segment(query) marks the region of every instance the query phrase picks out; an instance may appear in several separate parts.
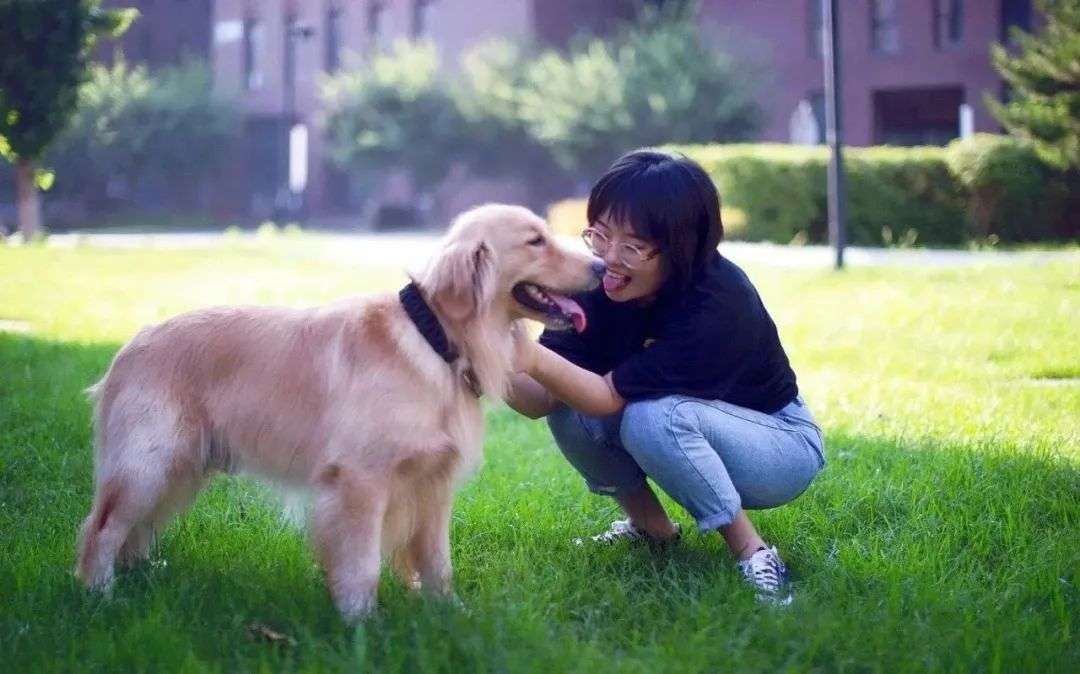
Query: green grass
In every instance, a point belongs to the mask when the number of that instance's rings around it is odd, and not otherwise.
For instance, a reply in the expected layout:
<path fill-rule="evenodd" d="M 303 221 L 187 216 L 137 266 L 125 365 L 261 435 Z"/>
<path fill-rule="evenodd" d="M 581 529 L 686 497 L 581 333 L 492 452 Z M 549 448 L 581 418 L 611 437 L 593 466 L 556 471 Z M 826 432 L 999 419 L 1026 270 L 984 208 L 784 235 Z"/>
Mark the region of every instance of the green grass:
<path fill-rule="evenodd" d="M 760 606 L 742 586 L 718 538 L 692 534 L 666 556 L 635 549 L 578 549 L 571 539 L 603 528 L 616 514 L 610 502 L 590 495 L 558 453 L 544 425 L 492 406 L 484 467 L 457 498 L 453 530 L 456 584 L 466 610 L 416 600 L 387 578 L 377 616 L 357 629 L 339 622 L 302 535 L 282 525 L 270 492 L 242 478 L 219 479 L 160 539 L 154 562 L 119 577 L 111 599 L 90 596 L 70 576 L 76 527 L 90 505 L 91 473 L 89 407 L 80 391 L 102 374 L 115 350 L 141 325 L 189 308 L 224 302 L 308 304 L 356 292 L 396 288 L 403 275 L 396 271 L 357 269 L 312 248 L 274 241 L 202 252 L 0 249 L 0 324 L 23 331 L 0 333 L 0 669 L 13 672 L 128 671 L 747 671 L 751 672 L 994 671 L 1072 672 L 1080 667 L 1080 266 L 852 270 L 844 273 L 749 268 L 774 314 L 810 405 L 826 429 L 828 466 L 808 492 L 787 507 L 751 515 L 767 538 L 778 543 L 793 569 L 797 601 L 785 610 Z M 272 642 L 248 636 L 251 624 L 266 624 L 294 641 Z"/>

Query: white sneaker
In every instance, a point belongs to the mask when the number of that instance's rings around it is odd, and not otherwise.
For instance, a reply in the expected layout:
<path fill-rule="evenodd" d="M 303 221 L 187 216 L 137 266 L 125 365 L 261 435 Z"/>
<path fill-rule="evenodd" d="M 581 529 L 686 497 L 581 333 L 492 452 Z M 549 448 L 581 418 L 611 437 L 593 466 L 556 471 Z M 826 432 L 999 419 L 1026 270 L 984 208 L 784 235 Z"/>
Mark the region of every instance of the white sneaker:
<path fill-rule="evenodd" d="M 634 525 L 628 518 L 627 520 L 615 520 L 608 530 L 589 538 L 594 543 L 608 545 L 612 545 L 622 541 L 627 541 L 633 543 L 645 543 L 662 546 L 677 542 L 681 537 L 681 529 L 679 524 L 675 523 L 676 533 L 668 539 L 657 539 Z M 576 545 L 583 545 L 585 541 L 581 537 L 574 540 Z"/>
<path fill-rule="evenodd" d="M 738 562 L 738 566 L 745 580 L 758 591 L 757 597 L 761 600 L 780 605 L 788 605 L 794 600 L 789 590 L 787 567 L 781 559 L 775 547 L 760 547 L 750 558 Z"/>

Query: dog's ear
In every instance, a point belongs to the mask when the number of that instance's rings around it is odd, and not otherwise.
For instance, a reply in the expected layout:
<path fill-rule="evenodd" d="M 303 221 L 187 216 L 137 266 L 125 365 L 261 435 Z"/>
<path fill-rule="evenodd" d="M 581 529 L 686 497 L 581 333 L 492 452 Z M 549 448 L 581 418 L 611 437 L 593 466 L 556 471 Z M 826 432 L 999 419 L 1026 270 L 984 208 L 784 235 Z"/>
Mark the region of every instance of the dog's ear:
<path fill-rule="evenodd" d="M 459 242 L 447 248 L 435 261 L 429 279 L 433 299 L 451 320 L 466 320 L 484 311 L 493 301 L 495 289 L 495 269 L 494 252 L 484 241 L 471 243 Z"/>

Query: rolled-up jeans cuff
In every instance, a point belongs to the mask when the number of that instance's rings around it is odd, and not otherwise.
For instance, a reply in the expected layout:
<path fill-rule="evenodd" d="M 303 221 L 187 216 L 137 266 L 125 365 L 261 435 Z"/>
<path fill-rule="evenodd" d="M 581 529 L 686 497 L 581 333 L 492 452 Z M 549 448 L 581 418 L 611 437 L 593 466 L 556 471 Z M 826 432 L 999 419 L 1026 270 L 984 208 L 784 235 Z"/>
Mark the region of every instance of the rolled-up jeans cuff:
<path fill-rule="evenodd" d="M 737 507 L 735 510 L 727 509 L 707 516 L 697 520 L 697 525 L 700 532 L 704 533 L 715 530 L 732 523 L 738 511 Z"/>
<path fill-rule="evenodd" d="M 590 491 L 595 494 L 615 497 L 633 494 L 644 488 L 647 484 L 644 480 L 628 483 L 624 485 L 607 485 L 595 484 L 587 480 L 586 483 Z"/>

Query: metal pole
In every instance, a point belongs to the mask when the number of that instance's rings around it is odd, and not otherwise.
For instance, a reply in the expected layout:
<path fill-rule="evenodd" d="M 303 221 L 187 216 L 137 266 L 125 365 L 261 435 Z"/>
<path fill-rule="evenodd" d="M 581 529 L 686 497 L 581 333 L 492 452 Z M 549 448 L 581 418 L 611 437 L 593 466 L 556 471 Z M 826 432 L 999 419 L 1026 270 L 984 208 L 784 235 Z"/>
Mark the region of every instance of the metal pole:
<path fill-rule="evenodd" d="M 831 158 L 828 173 L 828 220 L 830 244 L 836 248 L 835 269 L 843 269 L 844 249 L 846 245 L 846 191 L 842 149 L 843 145 L 841 95 L 841 55 L 839 41 L 839 0 L 822 0 L 826 35 L 823 41 L 826 121 L 826 138 L 831 150 Z"/>

